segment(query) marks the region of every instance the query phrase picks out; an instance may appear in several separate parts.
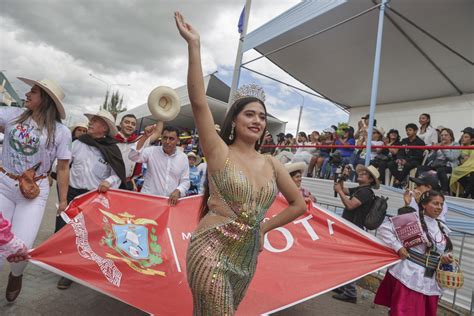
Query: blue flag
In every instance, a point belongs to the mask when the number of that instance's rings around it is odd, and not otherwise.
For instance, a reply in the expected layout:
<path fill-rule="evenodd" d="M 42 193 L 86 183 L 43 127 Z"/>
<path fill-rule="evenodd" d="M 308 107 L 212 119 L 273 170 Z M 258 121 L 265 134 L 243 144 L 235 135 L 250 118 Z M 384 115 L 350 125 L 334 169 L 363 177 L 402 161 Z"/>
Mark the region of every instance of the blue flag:
<path fill-rule="evenodd" d="M 241 13 L 238 23 L 238 32 L 241 33 L 243 32 L 244 21 L 245 13 L 245 5 Z"/>

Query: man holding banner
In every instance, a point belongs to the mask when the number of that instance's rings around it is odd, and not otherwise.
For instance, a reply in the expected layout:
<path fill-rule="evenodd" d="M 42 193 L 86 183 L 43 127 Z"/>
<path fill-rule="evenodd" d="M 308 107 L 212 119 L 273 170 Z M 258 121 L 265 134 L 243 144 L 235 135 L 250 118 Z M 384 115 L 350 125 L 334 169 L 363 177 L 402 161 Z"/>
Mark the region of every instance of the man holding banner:
<path fill-rule="evenodd" d="M 145 148 L 140 151 L 132 149 L 128 157 L 131 160 L 138 163 L 147 163 L 147 172 L 145 176 L 143 188 L 140 192 L 149 194 L 169 197 L 169 201 L 170 205 L 176 205 L 178 199 L 185 196 L 190 185 L 189 176 L 189 165 L 187 156 L 176 148 L 179 141 L 179 133 L 178 129 L 167 125 L 163 130 L 162 142 L 162 146 L 156 146 Z"/>
<path fill-rule="evenodd" d="M 116 141 L 113 136 L 117 134 L 117 130 L 115 126 L 113 117 L 108 111 L 102 110 L 95 114 L 84 114 L 90 119 L 87 133 L 81 136 L 72 143 L 72 156 L 70 172 L 70 179 L 67 197 L 68 205 L 76 197 L 89 191 L 96 190 L 100 192 L 106 192 L 110 187 L 118 188 L 125 179 L 125 169 L 122 157 Z M 57 285 L 59 289 L 68 289 L 72 283 L 71 280 L 62 277 L 59 281 Z M 56 223 L 55 232 L 59 231 L 66 224 L 60 216 L 56 216 Z"/>

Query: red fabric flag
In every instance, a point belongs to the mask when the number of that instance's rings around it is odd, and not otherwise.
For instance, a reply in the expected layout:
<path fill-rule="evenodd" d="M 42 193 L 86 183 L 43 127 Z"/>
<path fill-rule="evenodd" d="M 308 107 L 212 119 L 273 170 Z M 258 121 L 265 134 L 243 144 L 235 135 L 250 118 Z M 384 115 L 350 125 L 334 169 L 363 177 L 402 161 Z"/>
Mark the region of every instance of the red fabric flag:
<path fill-rule="evenodd" d="M 69 206 L 66 213 L 72 220 L 62 229 L 30 253 L 33 263 L 127 303 L 151 314 L 164 315 L 172 314 L 187 315 L 192 314 L 192 297 L 186 278 L 186 251 L 191 233 L 197 225 L 199 208 L 202 198 L 198 196 L 181 199 L 175 207 L 168 206 L 166 198 L 119 190 L 111 190 L 104 194 L 90 192 L 75 199 Z M 312 207 L 308 213 L 289 224 L 266 233 L 264 250 L 260 255 L 256 273 L 245 298 L 239 307 L 238 315 L 255 315 L 277 311 L 316 296 L 355 279 L 397 262 L 399 257 L 391 250 L 381 245 L 375 238 L 340 218 L 320 208 Z M 286 208 L 286 201 L 279 196 L 268 212 L 267 219 Z"/>

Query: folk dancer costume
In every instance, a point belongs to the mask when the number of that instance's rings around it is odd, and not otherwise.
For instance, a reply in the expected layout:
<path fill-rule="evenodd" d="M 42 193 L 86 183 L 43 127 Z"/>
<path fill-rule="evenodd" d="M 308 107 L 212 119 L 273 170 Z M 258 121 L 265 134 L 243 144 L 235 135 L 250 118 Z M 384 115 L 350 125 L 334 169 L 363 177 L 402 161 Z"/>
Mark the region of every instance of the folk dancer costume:
<path fill-rule="evenodd" d="M 0 211 L 0 260 L 4 261 L 3 260 L 9 256 L 15 254 L 19 250 L 25 247 L 24 243 L 14 235 L 11 231 L 11 225 L 3 216 Z"/>
<path fill-rule="evenodd" d="M 255 272 L 260 242 L 260 226 L 268 209 L 272 204 L 278 192 L 276 184 L 276 175 L 272 159 L 269 155 L 264 156 L 271 165 L 273 173 L 264 186 L 258 188 L 253 185 L 242 171 L 238 170 L 232 159 L 231 151 L 229 147 L 229 154 L 222 169 L 212 173 L 208 173 L 209 197 L 207 204 L 210 211 L 200 220 L 204 225 L 192 234 L 186 257 L 188 282 L 193 294 L 194 315 L 233 315 L 244 296 Z"/>
<path fill-rule="evenodd" d="M 0 211 L 5 219 L 11 223 L 11 230 L 13 234 L 23 241 L 28 248 L 32 247 L 38 232 L 43 216 L 49 192 L 48 174 L 55 159 L 64 160 L 71 160 L 70 146 L 71 142 L 71 134 L 68 128 L 59 122 L 55 123 L 54 135 L 51 135 L 51 144 L 47 144 L 48 135 L 46 128 L 39 129 L 38 125 L 31 117 L 22 123 L 14 123 L 25 110 L 24 108 L 8 107 L 0 107 L 0 126 L 5 128 L 5 137 L 2 155 L 3 163 L 0 174 Z M 13 179 L 32 167 L 40 163 L 35 178 L 40 191 L 39 195 L 32 199 L 28 199 L 23 196 L 20 190 L 18 181 Z M 56 105 L 62 119 L 66 117 L 61 101 L 65 98 L 62 89 L 54 82 L 46 79 L 38 81 L 22 78 L 18 78 L 31 86 L 37 85 L 51 97 Z M 26 266 L 27 262 L 11 263 L 12 276 L 21 276 Z M 0 261 L 0 270 L 4 262 Z"/>
<path fill-rule="evenodd" d="M 423 315 L 436 316 L 437 306 L 439 298 L 443 293 L 443 289 L 438 284 L 436 280 L 435 273 L 428 273 L 427 269 L 435 272 L 439 258 L 445 251 L 446 243 L 446 239 L 440 228 L 441 224 L 445 233 L 449 233 L 449 228 L 439 221 L 428 216 L 424 216 L 425 223 L 434 245 L 430 253 L 438 253 L 434 256 L 426 257 L 427 249 L 426 242 L 408 249 L 410 257 L 389 268 L 379 288 L 374 301 L 377 304 L 390 307 L 390 315 L 394 316 L 411 315 Z M 376 235 L 388 246 L 397 252 L 402 248 L 402 245 L 396 236 L 394 228 L 390 221 L 386 220 L 379 228 Z M 428 268 L 425 266 L 428 262 Z"/>
<path fill-rule="evenodd" d="M 82 135 L 72 143 L 72 156 L 70 172 L 70 180 L 67 198 L 68 203 L 78 196 L 92 190 L 97 190 L 101 182 L 105 180 L 109 183 L 111 188 L 119 188 L 121 184 L 125 181 L 125 168 L 121 153 L 117 145 L 117 141 L 113 137 L 117 132 L 113 122 L 113 118 L 111 114 L 106 111 L 101 111 L 96 114 L 84 114 L 90 119 L 95 116 L 101 117 L 109 125 L 109 134 L 102 138 L 94 138 L 87 134 Z M 56 222 L 56 231 L 63 227 L 66 223 L 58 216 Z"/>

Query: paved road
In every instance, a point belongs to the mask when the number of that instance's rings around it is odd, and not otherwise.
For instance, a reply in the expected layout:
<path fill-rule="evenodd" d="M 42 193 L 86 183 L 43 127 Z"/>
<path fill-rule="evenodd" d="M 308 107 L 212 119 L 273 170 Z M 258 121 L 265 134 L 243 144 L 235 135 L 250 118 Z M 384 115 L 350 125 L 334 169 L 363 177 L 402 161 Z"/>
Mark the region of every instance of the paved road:
<path fill-rule="evenodd" d="M 146 314 L 128 305 L 106 296 L 93 290 L 75 283 L 66 291 L 57 289 L 56 284 L 59 276 L 30 264 L 25 271 L 23 282 L 23 291 L 15 302 L 11 305 L 5 300 L 3 292 L 7 284 L 8 270 L 6 265 L 0 273 L 0 284 L 2 284 L 0 299 L 0 315 L 30 316 L 43 315 L 53 316 L 58 315 L 66 315 L 70 316 L 77 315 L 146 315 Z M 296 315 L 300 316 L 319 315 L 329 316 L 344 315 L 362 315 L 366 316 L 387 315 L 387 309 L 379 306 L 372 306 L 373 294 L 360 288 L 358 304 L 344 303 L 331 298 L 331 293 L 325 294 L 301 304 L 280 312 L 274 315 L 285 316 Z M 54 228 L 56 196 L 56 191 L 52 190 L 48 202 L 47 207 L 36 243 L 39 244 L 50 236 Z"/>

